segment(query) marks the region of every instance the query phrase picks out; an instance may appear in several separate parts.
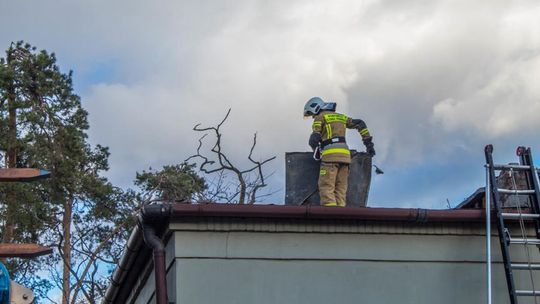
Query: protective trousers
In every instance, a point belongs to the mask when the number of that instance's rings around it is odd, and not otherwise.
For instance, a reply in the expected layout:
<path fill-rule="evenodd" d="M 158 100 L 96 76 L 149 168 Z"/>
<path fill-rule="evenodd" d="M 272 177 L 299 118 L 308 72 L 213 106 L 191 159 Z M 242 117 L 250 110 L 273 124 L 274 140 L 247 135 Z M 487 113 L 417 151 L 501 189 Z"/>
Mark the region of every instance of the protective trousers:
<path fill-rule="evenodd" d="M 321 206 L 335 206 L 346 207 L 346 196 L 348 184 L 349 168 L 349 164 L 341 163 L 321 162 L 319 179 L 318 184 L 321 202 Z"/>

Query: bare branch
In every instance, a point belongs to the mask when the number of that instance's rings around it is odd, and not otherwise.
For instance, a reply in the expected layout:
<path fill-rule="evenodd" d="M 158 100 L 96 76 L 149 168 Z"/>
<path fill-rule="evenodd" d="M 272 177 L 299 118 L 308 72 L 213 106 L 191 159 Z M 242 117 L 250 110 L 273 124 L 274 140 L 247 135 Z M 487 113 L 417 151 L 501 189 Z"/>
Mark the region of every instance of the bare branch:
<path fill-rule="evenodd" d="M 107 243 L 111 240 L 113 236 L 117 234 L 123 227 L 122 225 L 118 225 L 97 247 L 87 263 L 85 268 L 80 276 L 80 279 L 77 281 L 73 290 L 73 295 L 72 299 L 71 304 L 75 304 L 75 302 L 77 298 L 78 291 L 82 289 L 82 287 L 83 281 L 87 274 L 90 268 L 100 252 L 101 252 Z"/>
<path fill-rule="evenodd" d="M 232 202 L 238 197 L 238 204 L 244 204 L 249 193 L 249 203 L 254 203 L 257 191 L 266 186 L 262 168 L 265 164 L 275 159 L 275 156 L 261 161 L 255 161 L 253 155 L 257 142 L 257 133 L 255 133 L 248 157 L 253 166 L 243 170 L 234 164 L 222 150 L 222 137 L 221 128 L 230 116 L 231 111 L 230 107 L 225 116 L 217 126 L 205 127 L 201 127 L 200 123 L 194 126 L 193 130 L 199 132 L 212 132 L 215 138 L 215 143 L 209 151 L 214 154 L 215 160 L 212 160 L 201 152 L 203 144 L 203 140 L 209 133 L 204 134 L 199 140 L 199 144 L 195 154 L 185 160 L 200 159 L 199 170 L 206 174 L 219 173 L 222 179 L 224 172 L 229 172 L 233 173 L 237 181 L 236 191 L 230 192 L 228 187 L 223 187 L 223 180 L 219 178 L 217 187 L 211 197 L 214 198 L 224 198 L 228 203 Z M 254 182 L 250 182 L 250 173 L 257 171 L 257 177 Z M 229 194 L 224 196 L 225 192 Z"/>
<path fill-rule="evenodd" d="M 262 161 L 255 161 L 252 156 L 257 142 L 257 133 L 254 133 L 253 141 L 248 158 L 251 162 L 255 164 L 254 170 L 256 168 L 258 172 L 258 176 L 251 192 L 249 204 L 254 204 L 256 200 L 257 196 L 257 191 L 267 186 L 265 182 L 265 177 L 263 173 L 262 166 L 266 163 L 276 158 L 275 156 Z"/>

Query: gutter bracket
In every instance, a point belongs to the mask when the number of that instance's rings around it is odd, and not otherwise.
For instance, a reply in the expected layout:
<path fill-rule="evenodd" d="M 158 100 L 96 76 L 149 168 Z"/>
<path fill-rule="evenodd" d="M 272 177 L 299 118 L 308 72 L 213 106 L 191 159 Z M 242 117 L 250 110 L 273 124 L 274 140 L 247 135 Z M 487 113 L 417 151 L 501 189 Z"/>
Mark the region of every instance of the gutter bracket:
<path fill-rule="evenodd" d="M 424 209 L 418 209 L 417 217 L 415 222 L 422 223 L 427 223 L 428 221 L 428 210 Z"/>

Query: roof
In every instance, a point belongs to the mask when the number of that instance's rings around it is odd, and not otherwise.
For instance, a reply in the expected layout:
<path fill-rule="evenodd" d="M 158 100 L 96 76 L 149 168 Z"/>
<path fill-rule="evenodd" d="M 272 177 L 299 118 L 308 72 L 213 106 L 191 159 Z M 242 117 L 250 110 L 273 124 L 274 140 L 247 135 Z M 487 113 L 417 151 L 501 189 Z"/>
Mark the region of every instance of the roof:
<path fill-rule="evenodd" d="M 390 208 L 327 207 L 313 206 L 265 205 L 210 204 L 196 204 L 179 203 L 171 205 L 170 221 L 175 222 L 204 220 L 210 218 L 228 218 L 240 221 L 257 219 L 272 220 L 278 220 L 287 219 L 291 221 L 306 222 L 312 220 L 319 222 L 327 220 L 333 223 L 343 221 L 357 220 L 364 221 L 393 222 L 402 222 L 417 225 L 424 223 L 478 223 L 485 220 L 485 211 L 481 209 L 463 209 L 441 210 Z M 144 244 L 141 227 L 136 226 L 131 235 L 119 264 L 112 277 L 111 283 L 107 290 L 104 303 L 125 303 L 139 279 L 141 273 L 149 273 L 151 261 L 151 249 Z M 162 238 L 167 237 L 168 222 L 162 222 L 157 229 L 161 231 Z"/>
<path fill-rule="evenodd" d="M 524 171 L 516 171 L 512 177 L 509 171 L 501 171 L 499 175 L 496 177 L 497 183 L 499 188 L 508 189 L 517 189 L 521 190 L 530 189 L 527 181 L 527 177 Z M 454 208 L 455 209 L 462 209 L 485 208 L 485 187 L 480 187 L 475 192 Z M 528 195 L 512 195 L 510 196 L 502 196 L 500 202 L 503 208 L 509 208 L 516 207 L 519 203 L 520 207 L 526 207 L 530 206 Z M 517 163 L 511 163 L 508 165 L 517 165 Z"/>
<path fill-rule="evenodd" d="M 455 209 L 464 209 L 479 208 L 483 208 L 483 203 L 485 195 L 485 189 L 484 187 L 480 187 L 472 194 L 461 203 L 454 208 Z"/>

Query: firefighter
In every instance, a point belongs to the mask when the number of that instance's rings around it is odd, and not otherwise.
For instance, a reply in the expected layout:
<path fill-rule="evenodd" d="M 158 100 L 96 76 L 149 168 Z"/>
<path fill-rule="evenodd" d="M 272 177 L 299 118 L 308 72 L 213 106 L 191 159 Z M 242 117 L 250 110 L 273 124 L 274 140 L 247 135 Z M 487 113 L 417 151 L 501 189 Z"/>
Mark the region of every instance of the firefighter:
<path fill-rule="evenodd" d="M 375 150 L 371 135 L 364 121 L 360 119 L 353 119 L 342 114 L 335 112 L 336 108 L 336 103 L 327 103 L 318 97 L 313 97 L 305 104 L 304 111 L 304 117 L 313 117 L 312 133 L 309 139 L 309 144 L 316 154 L 318 149 L 321 161 L 318 185 L 322 206 L 331 206 L 346 207 L 346 196 L 348 184 L 349 168 L 351 161 L 350 151 L 347 145 L 345 138 L 346 129 L 355 129 L 359 132 L 366 147 L 366 151 L 372 158 L 375 154 Z"/>

